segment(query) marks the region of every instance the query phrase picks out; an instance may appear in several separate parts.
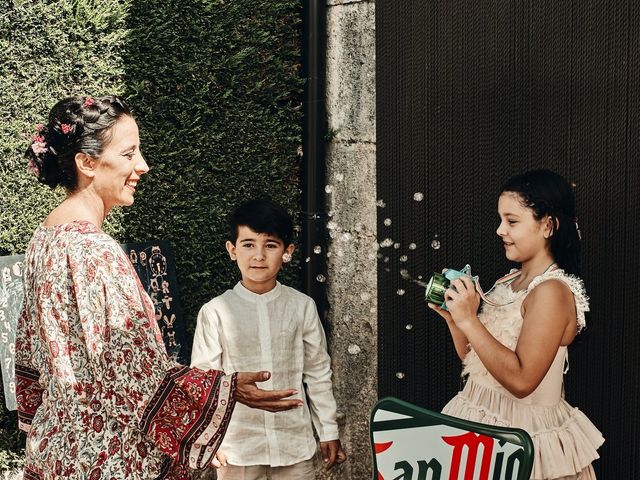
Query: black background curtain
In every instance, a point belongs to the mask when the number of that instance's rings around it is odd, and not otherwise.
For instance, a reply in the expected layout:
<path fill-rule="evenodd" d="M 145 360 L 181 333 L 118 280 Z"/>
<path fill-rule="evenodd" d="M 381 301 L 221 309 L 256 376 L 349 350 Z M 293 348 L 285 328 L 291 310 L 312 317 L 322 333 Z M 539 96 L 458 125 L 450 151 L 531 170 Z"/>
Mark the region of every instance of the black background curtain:
<path fill-rule="evenodd" d="M 497 194 L 502 182 L 512 175 L 533 168 L 551 168 L 574 182 L 583 242 L 583 278 L 592 303 L 585 330 L 570 348 L 570 370 L 565 378 L 567 400 L 585 412 L 607 438 L 595 467 L 600 479 L 640 479 L 640 308 L 638 280 L 640 265 L 638 248 L 640 175 L 638 165 L 640 69 L 640 3 L 633 1 L 477 1 L 377 0 L 376 5 L 378 237 L 383 244 L 379 257 L 379 397 L 392 395 L 437 411 L 460 389 L 460 365 L 443 321 L 424 306 L 424 289 L 403 279 L 399 271 L 406 269 L 412 277 L 427 276 L 445 267 L 459 268 L 469 262 L 486 290 L 513 265 L 506 262 L 498 235 Z"/>

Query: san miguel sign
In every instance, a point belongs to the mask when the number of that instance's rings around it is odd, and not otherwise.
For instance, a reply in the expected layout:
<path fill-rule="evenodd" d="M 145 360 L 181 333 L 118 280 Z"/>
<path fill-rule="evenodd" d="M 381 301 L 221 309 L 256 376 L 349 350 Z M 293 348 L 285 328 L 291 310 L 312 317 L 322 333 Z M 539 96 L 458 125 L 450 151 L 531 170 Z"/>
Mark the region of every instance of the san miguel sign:
<path fill-rule="evenodd" d="M 372 410 L 370 430 L 374 461 L 374 480 L 529 480 L 533 459 L 533 446 L 529 435 L 521 429 L 498 427 L 471 422 L 423 409 L 391 397 L 380 400 Z"/>

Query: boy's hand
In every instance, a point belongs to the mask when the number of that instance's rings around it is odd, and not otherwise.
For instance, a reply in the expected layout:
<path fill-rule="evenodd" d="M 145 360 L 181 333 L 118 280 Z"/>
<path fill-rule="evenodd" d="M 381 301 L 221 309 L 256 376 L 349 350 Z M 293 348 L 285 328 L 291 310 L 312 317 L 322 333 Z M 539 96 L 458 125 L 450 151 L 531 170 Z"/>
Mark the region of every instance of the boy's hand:
<path fill-rule="evenodd" d="M 339 439 L 333 440 L 324 442 L 320 442 L 320 447 L 324 466 L 327 470 L 331 468 L 335 463 L 340 464 L 344 462 L 347 458 L 346 454 L 342 448 L 341 443 Z"/>
<path fill-rule="evenodd" d="M 277 391 L 273 390 L 264 390 L 257 387 L 256 382 L 260 382 L 268 380 L 271 376 L 270 372 L 262 371 L 264 372 L 239 372 L 236 379 L 237 381 L 235 397 L 237 401 L 252 408 L 256 408 L 274 412 L 289 410 L 303 405 L 302 400 L 298 399 L 284 400 L 286 398 L 298 393 L 296 389 L 281 390 Z"/>
<path fill-rule="evenodd" d="M 212 461 L 211 461 L 209 466 L 217 469 L 221 467 L 226 467 L 227 465 L 226 456 L 223 452 L 219 451 L 217 451 Z"/>

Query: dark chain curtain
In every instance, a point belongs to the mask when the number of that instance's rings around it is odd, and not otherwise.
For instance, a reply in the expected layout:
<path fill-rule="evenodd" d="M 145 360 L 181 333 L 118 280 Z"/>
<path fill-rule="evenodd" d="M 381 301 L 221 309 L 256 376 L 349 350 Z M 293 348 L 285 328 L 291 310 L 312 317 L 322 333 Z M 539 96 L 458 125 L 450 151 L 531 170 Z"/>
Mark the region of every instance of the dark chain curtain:
<path fill-rule="evenodd" d="M 633 1 L 476 1 L 378 0 L 376 4 L 377 66 L 378 235 L 382 245 L 379 262 L 379 395 L 393 395 L 436 411 L 460 388 L 460 366 L 444 323 L 424 306 L 422 287 L 402 279 L 401 270 L 427 279 L 431 272 L 470 263 L 485 289 L 510 268 L 497 235 L 497 193 L 501 183 L 513 174 L 540 167 L 555 169 L 575 184 L 583 243 L 583 276 L 591 301 L 591 311 L 587 316 L 587 329 L 570 349 L 570 370 L 565 380 L 568 401 L 583 410 L 602 431 L 607 440 L 595 465 L 600 479 L 640 478 L 640 304 L 638 291 L 640 215 L 640 173 L 638 169 L 640 93 L 640 3 Z"/>

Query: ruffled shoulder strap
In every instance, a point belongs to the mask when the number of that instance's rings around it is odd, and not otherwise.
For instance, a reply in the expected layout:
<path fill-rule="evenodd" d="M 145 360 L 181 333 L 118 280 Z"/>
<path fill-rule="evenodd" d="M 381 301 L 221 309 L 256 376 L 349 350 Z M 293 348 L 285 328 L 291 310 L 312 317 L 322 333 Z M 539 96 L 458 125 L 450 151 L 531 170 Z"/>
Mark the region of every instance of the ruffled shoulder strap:
<path fill-rule="evenodd" d="M 565 273 L 562 269 L 556 268 L 547 271 L 533 279 L 527 289 L 527 292 L 529 292 L 538 285 L 546 280 L 555 279 L 560 280 L 566 284 L 573 293 L 576 307 L 578 332 L 586 327 L 585 312 L 589 311 L 589 299 L 586 293 L 583 282 L 579 277 Z"/>

